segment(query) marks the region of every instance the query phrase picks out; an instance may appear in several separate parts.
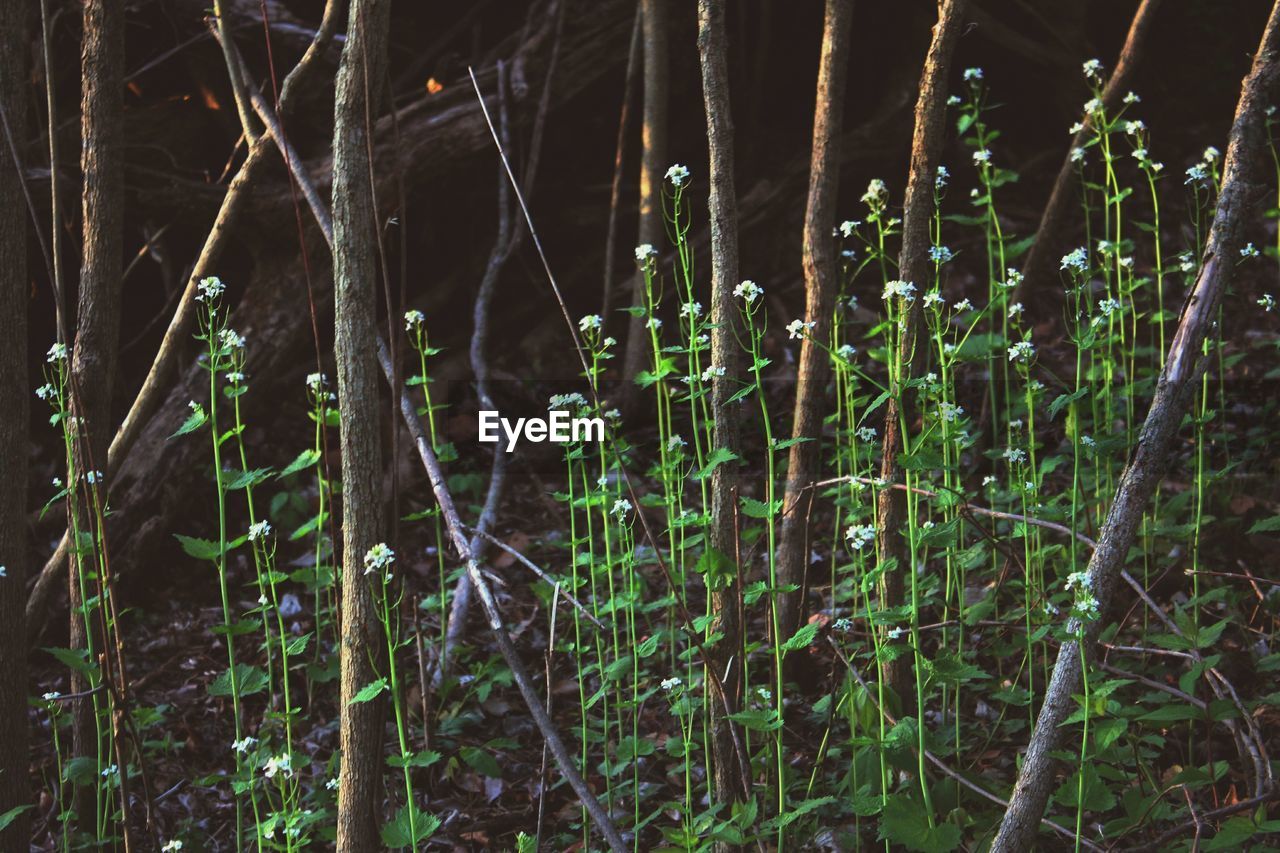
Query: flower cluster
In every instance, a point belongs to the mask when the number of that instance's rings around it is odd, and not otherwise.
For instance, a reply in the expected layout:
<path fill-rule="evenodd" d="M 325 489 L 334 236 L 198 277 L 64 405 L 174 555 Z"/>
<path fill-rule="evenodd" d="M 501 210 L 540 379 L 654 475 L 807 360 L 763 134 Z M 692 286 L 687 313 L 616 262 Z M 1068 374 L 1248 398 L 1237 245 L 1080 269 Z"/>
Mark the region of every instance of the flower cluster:
<path fill-rule="evenodd" d="M 876 531 L 874 525 L 850 525 L 845 532 L 845 537 L 850 547 L 856 550 L 861 550 L 869 543 L 875 540 Z"/>
<path fill-rule="evenodd" d="M 395 559 L 394 551 L 385 543 L 377 543 L 364 556 L 365 575 L 376 573 L 381 574 L 388 572 Z"/>
<path fill-rule="evenodd" d="M 734 288 L 733 296 L 742 298 L 749 305 L 753 303 L 762 295 L 763 291 L 753 280 L 744 280 Z"/>

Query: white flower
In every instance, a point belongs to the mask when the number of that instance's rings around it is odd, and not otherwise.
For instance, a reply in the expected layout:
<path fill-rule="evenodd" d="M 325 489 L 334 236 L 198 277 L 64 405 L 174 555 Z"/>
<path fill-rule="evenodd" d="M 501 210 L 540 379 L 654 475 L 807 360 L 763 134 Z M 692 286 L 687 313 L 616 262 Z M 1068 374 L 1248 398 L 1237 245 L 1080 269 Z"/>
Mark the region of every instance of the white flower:
<path fill-rule="evenodd" d="M 1027 457 L 1025 451 L 1018 448 L 1006 448 L 1002 456 L 1012 464 L 1019 464 L 1025 462 Z"/>
<path fill-rule="evenodd" d="M 425 322 L 425 315 L 419 310 L 414 309 L 406 312 L 404 316 L 406 331 L 411 331 L 420 326 Z"/>
<path fill-rule="evenodd" d="M 1069 131 L 1070 134 L 1074 135 L 1080 132 L 1085 128 L 1082 122 L 1075 122 L 1070 126 Z"/>
<path fill-rule="evenodd" d="M 928 308 L 945 305 L 945 300 L 938 291 L 931 291 L 923 297 L 923 305 Z"/>
<path fill-rule="evenodd" d="M 940 404 L 940 414 L 943 420 L 947 422 L 954 422 L 964 414 L 964 410 L 961 406 L 945 401 Z"/>
<path fill-rule="evenodd" d="M 1091 450 L 1096 448 L 1096 440 L 1092 437 L 1088 435 L 1081 435 L 1080 442 L 1083 446 Z"/>
<path fill-rule="evenodd" d="M 865 442 L 873 442 L 877 437 L 877 432 L 876 428 L 868 426 L 858 427 L 856 431 L 857 438 Z"/>
<path fill-rule="evenodd" d="M 1208 181 L 1208 173 L 1203 164 L 1198 164 L 1188 168 L 1185 172 L 1186 178 L 1183 184 L 1202 183 Z"/>
<path fill-rule="evenodd" d="M 305 382 L 310 391 L 317 393 L 322 389 L 327 382 L 327 378 L 325 374 L 321 373 L 311 373 L 307 375 Z"/>
<path fill-rule="evenodd" d="M 1009 319 L 1015 319 L 1021 316 L 1024 312 L 1024 307 L 1022 303 L 1018 302 L 1011 305 L 1008 310 L 1008 315 Z"/>
<path fill-rule="evenodd" d="M 1124 126 L 1125 133 L 1128 135 L 1137 135 L 1146 129 L 1145 123 L 1140 120 L 1132 120 L 1126 122 Z"/>
<path fill-rule="evenodd" d="M 837 349 L 836 354 L 838 357 L 846 362 L 851 362 L 857 352 L 856 348 L 849 344 L 843 344 Z"/>
<path fill-rule="evenodd" d="M 99 773 L 104 779 L 114 775 L 118 775 L 119 769 L 117 764 L 111 764 Z"/>
<path fill-rule="evenodd" d="M 230 349 L 243 349 L 245 346 L 245 337 L 239 334 L 234 329 L 224 329 L 219 332 L 219 338 L 223 347 Z"/>
<path fill-rule="evenodd" d="M 236 753 L 242 754 L 250 749 L 258 743 L 257 739 L 251 736 L 247 736 L 239 740 L 234 741 L 231 746 Z"/>
<path fill-rule="evenodd" d="M 1276 301 L 1273 295 L 1269 294 L 1265 294 L 1257 300 L 1257 304 L 1263 308 L 1267 313 L 1271 312 L 1276 305 Z"/>
<path fill-rule="evenodd" d="M 674 164 L 666 171 L 666 178 L 671 181 L 674 186 L 679 187 L 686 181 L 689 175 L 689 170 L 685 166 L 678 164 Z"/>
<path fill-rule="evenodd" d="M 611 514 L 620 519 L 626 516 L 633 508 L 633 506 L 630 501 L 624 498 L 616 500 L 611 510 Z"/>
<path fill-rule="evenodd" d="M 916 290 L 915 284 L 899 280 L 894 280 L 887 283 L 884 288 L 883 295 L 883 299 L 888 300 L 894 297 L 898 297 L 903 299 L 908 302 L 913 301 Z"/>
<path fill-rule="evenodd" d="M 278 774 L 288 777 L 292 775 L 292 761 L 290 753 L 285 753 L 277 757 L 272 757 L 268 759 L 263 768 L 263 775 L 267 778 L 273 778 Z"/>
<path fill-rule="evenodd" d="M 635 252 L 636 261 L 641 265 L 645 265 L 649 260 L 657 257 L 657 252 L 653 245 L 648 243 L 644 243 L 636 247 Z"/>
<path fill-rule="evenodd" d="M 86 482 L 91 485 L 95 485 L 102 482 L 104 478 L 101 471 L 89 470 L 85 475 Z"/>
<path fill-rule="evenodd" d="M 993 485 L 997 482 L 997 478 L 993 475 L 988 475 L 983 478 L 982 484 L 983 488 L 988 486 Z"/>
<path fill-rule="evenodd" d="M 656 331 L 660 329 L 663 324 L 661 319 L 656 317 L 650 317 L 646 325 L 649 329 Z"/>
<path fill-rule="evenodd" d="M 168 853 L 171 851 L 181 851 L 184 847 L 182 840 L 174 839 L 165 843 L 161 848 L 161 853 Z"/>
<path fill-rule="evenodd" d="M 881 209 L 885 206 L 888 196 L 888 190 L 884 181 L 878 178 L 870 180 L 866 191 L 863 195 L 860 200 L 867 204 L 873 211 Z"/>
<path fill-rule="evenodd" d="M 805 331 L 811 329 L 815 326 L 815 322 L 806 322 L 799 319 L 795 319 L 788 324 L 786 328 L 789 335 L 789 339 L 803 339 Z"/>
<path fill-rule="evenodd" d="M 971 300 L 966 298 L 954 304 L 953 309 L 956 312 L 960 312 L 972 310 L 973 306 Z"/>
<path fill-rule="evenodd" d="M 1103 106 L 1101 100 L 1095 97 L 1086 102 L 1084 106 L 1084 111 L 1088 114 L 1096 113 L 1101 111 Z"/>
<path fill-rule="evenodd" d="M 7 567 L 0 564 L 0 579 L 7 578 Z"/>
<path fill-rule="evenodd" d="M 56 389 L 50 384 L 46 383 L 46 384 L 36 389 L 36 396 L 42 400 L 48 400 L 52 398 L 56 395 Z"/>
<path fill-rule="evenodd" d="M 1024 425 L 1024 421 L 1019 418 L 1017 419 L 1011 419 L 1008 424 L 1009 428 L 1012 430 L 1020 430 Z"/>
<path fill-rule="evenodd" d="M 964 70 L 963 75 L 964 81 L 968 82 L 982 80 L 984 75 L 982 69 L 978 67 L 972 67 Z"/>
<path fill-rule="evenodd" d="M 221 295 L 225 290 L 225 285 L 216 277 L 206 277 L 198 283 L 197 288 L 201 293 L 195 297 L 197 301 L 211 301 Z"/>
<path fill-rule="evenodd" d="M 1141 97 L 1132 91 L 1130 91 L 1123 97 L 1123 104 L 1130 105 L 1141 102 Z"/>
<path fill-rule="evenodd" d="M 587 400 L 580 393 L 574 392 L 564 394 L 552 395 L 549 399 L 549 410 L 571 409 L 588 407 Z"/>
<path fill-rule="evenodd" d="M 661 688 L 665 691 L 671 692 L 670 691 L 681 685 L 682 681 L 679 677 L 673 676 L 661 681 Z"/>
<path fill-rule="evenodd" d="M 846 529 L 845 537 L 849 544 L 849 546 L 855 550 L 860 550 L 866 545 L 875 539 L 876 531 L 874 525 L 851 525 Z"/>
<path fill-rule="evenodd" d="M 1028 341 L 1020 341 L 1009 347 L 1008 352 L 1009 361 L 1012 362 L 1018 361 L 1023 362 L 1028 362 L 1034 356 L 1035 350 L 1034 346 Z"/>
<path fill-rule="evenodd" d="M 63 482 L 61 478 L 57 477 L 53 477 L 51 482 L 54 488 L 59 489 L 63 488 Z"/>
<path fill-rule="evenodd" d="M 950 174 L 946 166 L 942 165 L 938 165 L 935 180 L 935 189 L 940 190 L 945 189 L 949 180 Z"/>
<path fill-rule="evenodd" d="M 888 631 L 887 635 L 890 640 L 896 640 L 903 636 L 906 632 L 903 628 L 895 626 Z"/>
<path fill-rule="evenodd" d="M 42 695 L 42 699 L 47 702 L 53 702 L 58 700 L 62 694 L 56 690 L 51 692 L 47 692 Z"/>
<path fill-rule="evenodd" d="M 954 256 L 953 252 L 946 246 L 932 246 L 929 251 L 930 260 L 937 264 L 944 264 L 950 262 Z"/>
<path fill-rule="evenodd" d="M 1083 72 L 1087 78 L 1092 79 L 1101 80 L 1102 63 L 1096 58 L 1087 61 L 1083 63 Z"/>
<path fill-rule="evenodd" d="M 853 624 L 852 620 L 846 617 L 835 620 L 832 624 L 832 630 L 841 633 L 847 633 L 853 630 Z"/>
<path fill-rule="evenodd" d="M 852 237 L 856 229 L 862 223 L 857 220 L 845 220 L 838 226 L 840 234 L 846 239 Z"/>
<path fill-rule="evenodd" d="M 1060 269 L 1072 272 L 1078 274 L 1084 274 L 1088 269 L 1089 263 L 1087 249 L 1080 247 L 1063 256 L 1061 260 Z"/>
<path fill-rule="evenodd" d="M 255 523 L 250 526 L 247 536 L 249 541 L 256 541 L 260 539 L 264 539 L 272 533 L 272 528 L 270 524 L 266 519 Z"/>
<path fill-rule="evenodd" d="M 727 371 L 724 367 L 711 365 L 706 368 L 701 375 L 701 379 L 704 383 L 709 382 L 716 378 L 723 377 Z"/>
<path fill-rule="evenodd" d="M 986 164 L 990 163 L 991 153 L 988 149 L 984 148 L 973 152 L 972 158 L 975 163 L 980 164 Z"/>
<path fill-rule="evenodd" d="M 957 105 L 961 103 L 961 98 L 956 95 L 952 95 L 948 97 L 947 102 L 946 102 L 948 106 L 953 106 Z"/>
<path fill-rule="evenodd" d="M 669 439 L 667 443 L 667 448 L 668 452 L 672 452 L 681 448 L 687 446 L 687 442 L 678 434 L 674 434 Z"/>
<path fill-rule="evenodd" d="M 1072 609 L 1072 614 L 1078 618 L 1083 620 L 1090 621 L 1098 617 L 1099 611 L 1099 604 L 1096 598 L 1090 594 L 1085 594 L 1078 597 L 1075 602 Z"/>
<path fill-rule="evenodd" d="M 54 363 L 68 359 L 69 352 L 66 344 L 59 342 L 55 342 L 48 351 L 46 359 L 47 363 Z"/>
<path fill-rule="evenodd" d="M 394 551 L 385 543 L 377 543 L 364 556 L 365 574 L 380 573 L 390 568 L 395 559 Z"/>
<path fill-rule="evenodd" d="M 1246 259 L 1259 257 L 1260 253 L 1253 243 L 1250 242 L 1240 250 L 1240 256 Z"/>
<path fill-rule="evenodd" d="M 751 304 L 764 292 L 753 280 L 744 280 L 734 288 L 733 295 L 744 299 L 746 303 Z"/>
<path fill-rule="evenodd" d="M 581 332 L 585 333 L 598 330 L 602 327 L 603 321 L 601 315 L 592 314 L 581 317 L 578 324 Z"/>
<path fill-rule="evenodd" d="M 1098 307 L 1104 316 L 1108 316 L 1117 311 L 1121 310 L 1121 303 L 1117 300 L 1112 298 L 1108 298 L 1100 301 Z"/>
<path fill-rule="evenodd" d="M 337 778 L 332 778 L 327 780 L 325 784 L 326 789 L 332 791 L 337 790 L 339 782 Z"/>
<path fill-rule="evenodd" d="M 1220 155 L 1219 151 L 1216 147 L 1210 146 L 1205 149 L 1203 156 L 1204 163 L 1211 163 L 1216 162 Z"/>
<path fill-rule="evenodd" d="M 1024 276 L 1021 272 L 1013 268 L 1007 268 L 1005 281 L 1001 283 L 1001 286 L 1007 289 L 1011 289 L 1016 287 L 1023 282 Z"/>
<path fill-rule="evenodd" d="M 680 311 L 680 317 L 696 318 L 702 315 L 703 307 L 699 302 L 693 301 L 682 304 Z"/>

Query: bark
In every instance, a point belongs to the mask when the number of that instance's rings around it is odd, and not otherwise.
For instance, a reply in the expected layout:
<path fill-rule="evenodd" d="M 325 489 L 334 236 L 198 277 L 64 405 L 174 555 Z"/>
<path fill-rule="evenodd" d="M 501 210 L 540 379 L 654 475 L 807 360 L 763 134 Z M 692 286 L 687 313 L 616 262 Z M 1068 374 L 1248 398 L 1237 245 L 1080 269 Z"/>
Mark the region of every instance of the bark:
<path fill-rule="evenodd" d="M 801 344 L 791 438 L 800 440 L 790 448 L 776 570 L 780 586 L 796 585 L 799 589 L 779 595 L 777 607 L 778 643 L 791 636 L 802 617 L 805 574 L 808 563 L 808 506 L 815 492 L 809 488 L 820 470 L 824 394 L 831 371 L 828 352 L 824 345 L 829 339 L 835 300 L 839 285 L 835 243 L 832 236 L 839 185 L 839 158 L 838 139 L 842 125 L 853 0 L 827 0 L 817 86 L 809 184 L 802 243 L 802 261 L 806 286 L 805 321 L 812 324 Z"/>
<path fill-rule="evenodd" d="M 967 0 L 945 0 L 939 6 L 939 17 L 924 65 L 916 108 L 910 172 L 904 202 L 903 240 L 899 261 L 899 277 L 918 286 L 917 299 L 900 301 L 898 317 L 905 317 L 899 356 L 902 370 L 886 406 L 882 452 L 881 476 L 889 485 L 899 482 L 903 475 L 897 459 L 903 448 L 902 425 L 910 423 L 911 413 L 904 386 L 926 354 L 927 347 L 916 345 L 916 337 L 922 324 L 922 299 L 924 284 L 931 274 L 929 223 L 933 213 L 935 181 L 945 135 L 947 82 L 953 51 L 962 29 Z M 878 550 L 884 560 L 897 563 L 882 575 L 881 589 L 882 607 L 891 608 L 903 604 L 903 574 L 913 570 L 900 530 L 906 515 L 905 491 L 888 487 L 879 493 L 877 530 Z M 887 686 L 900 696 L 909 680 L 909 658 L 904 655 L 885 664 L 883 674 Z"/>
<path fill-rule="evenodd" d="M 733 129 L 730 108 L 724 0 L 698 0 L 698 43 L 708 136 L 710 240 L 712 265 L 711 315 L 712 321 L 712 363 L 725 368 L 725 374 L 712 382 L 713 447 L 741 455 L 741 407 L 729 400 L 745 379 L 739 340 L 745 339 L 746 331 L 732 292 L 738 281 L 738 220 L 734 170 Z M 713 470 L 709 546 L 733 564 L 728 572 L 711 571 L 705 577 L 714 622 L 709 630 L 723 632 L 723 638 L 710 650 L 711 664 L 722 679 L 725 703 L 710 701 L 713 789 L 718 803 L 739 800 L 743 785 L 735 755 L 733 723 L 727 716 L 738 709 L 742 692 L 740 582 L 736 517 L 739 471 L 733 461 L 718 466 Z"/>
<path fill-rule="evenodd" d="M 1057 317 L 1061 298 L 1060 282 L 1055 262 L 1063 254 L 1068 218 L 1076 203 L 1077 166 L 1071 157 L 1071 151 L 1084 146 L 1093 134 L 1091 118 L 1086 116 L 1082 129 L 1075 134 L 1060 166 L 1022 270 L 1024 277 L 1011 301 L 1026 301 L 1037 314 L 1044 317 Z M 1102 100 L 1108 114 L 1117 108 L 1128 90 L 1133 73 L 1161 0 L 1142 0 L 1134 16 L 1114 69 L 1104 89 Z"/>
<path fill-rule="evenodd" d="M 68 486 L 79 491 L 77 523 L 82 534 L 90 534 L 94 527 L 90 489 L 81 487 L 88 472 L 105 469 L 110 431 L 111 397 L 119 339 L 123 245 L 123 121 L 124 7 L 122 0 L 87 0 L 84 5 L 81 80 L 82 257 L 75 334 L 71 360 L 71 411 L 77 416 L 75 449 L 77 482 Z M 80 575 L 89 561 L 87 554 L 72 560 L 73 571 L 69 575 L 71 649 L 87 648 L 86 616 L 81 613 L 81 587 L 92 588 Z M 96 755 L 92 699 L 83 698 L 71 701 L 73 756 Z M 81 821 L 91 819 L 93 812 L 92 789 L 81 787 L 77 812 Z M 89 685 L 78 672 L 71 672 L 71 692 L 83 692 Z M 97 637 L 92 646 L 101 651 L 105 638 Z"/>
<path fill-rule="evenodd" d="M 371 100 L 385 76 L 390 0 L 353 0 L 336 86 L 332 200 L 335 307 L 335 346 L 340 414 L 343 540 L 341 591 L 342 610 L 340 668 L 341 699 L 340 744 L 342 756 L 337 817 L 337 846 L 343 851 L 373 851 L 379 847 L 377 810 L 382 787 L 381 732 L 385 715 L 384 702 L 351 703 L 356 693 L 375 679 L 374 662 L 380 645 L 371 584 L 382 580 L 364 573 L 363 556 L 382 539 L 380 417 L 376 343 L 377 219 L 371 174 L 369 134 L 376 104 Z"/>
<path fill-rule="evenodd" d="M 641 164 L 639 190 L 639 225 L 637 245 L 646 244 L 660 245 L 664 240 L 662 194 L 667 154 L 669 83 L 667 22 L 668 16 L 668 0 L 640 0 L 643 36 L 643 77 L 644 87 Z M 629 401 L 635 398 L 635 387 L 630 380 L 642 370 L 649 343 L 644 316 L 630 316 L 623 366 L 623 399 Z M 631 306 L 646 305 L 644 273 L 638 269 L 633 279 Z"/>
<path fill-rule="evenodd" d="M 1280 2 L 1272 10 L 1237 107 L 1224 162 L 1223 180 L 1199 275 L 1183 307 L 1178 326 L 1133 455 L 1122 476 L 1086 571 L 1101 613 L 1107 613 L 1143 514 L 1169 463 L 1180 426 L 1207 363 L 1201 347 L 1217 316 L 1218 308 L 1239 257 L 1246 219 L 1264 191 L 1258 163 L 1267 144 L 1264 112 L 1280 80 Z M 1077 705 L 1074 697 L 1081 680 L 1081 642 L 1089 655 L 1106 623 L 1097 619 L 1082 624 L 1074 620 L 1067 628 L 1081 639 L 1062 644 L 1010 803 L 991 849 L 1002 853 L 1031 849 L 1038 824 L 1057 781 L 1053 753 L 1062 736 L 1064 722 Z"/>
<path fill-rule="evenodd" d="M 26 523 L 27 454 L 21 451 L 0 453 L 0 564 L 5 570 L 0 575 L 0 671 L 5 674 L 0 687 L 0 814 L 32 802 L 28 783 L 27 652 L 24 622 L 24 581 L 27 558 Z M 25 217 L 14 214 L 24 206 L 19 169 L 7 144 L 0 146 L 0 209 L 12 212 L 0 220 L 0 448 L 27 448 L 29 389 L 27 385 L 27 233 Z M 14 144 L 26 138 L 25 99 L 26 10 L 21 3 L 0 4 L 0 101 Z M 25 811 L 0 836 L 0 850 L 18 850 L 27 848 L 30 822 Z"/>

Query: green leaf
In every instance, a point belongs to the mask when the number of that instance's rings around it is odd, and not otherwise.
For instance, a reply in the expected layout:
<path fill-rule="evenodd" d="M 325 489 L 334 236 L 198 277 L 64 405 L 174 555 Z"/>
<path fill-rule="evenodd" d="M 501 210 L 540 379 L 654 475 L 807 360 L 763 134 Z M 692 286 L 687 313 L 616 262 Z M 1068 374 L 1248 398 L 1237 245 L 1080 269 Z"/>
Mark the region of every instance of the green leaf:
<path fill-rule="evenodd" d="M 285 468 L 276 476 L 280 477 L 284 477 L 315 466 L 321 460 L 321 454 L 314 449 L 308 449 L 303 451 Z"/>
<path fill-rule="evenodd" d="M 744 496 L 740 498 L 741 506 L 743 514 L 751 518 L 766 519 L 779 513 L 782 506 L 782 499 L 776 500 L 771 505 L 765 502 Z"/>
<path fill-rule="evenodd" d="M 1086 811 L 1103 812 L 1110 810 L 1116 805 L 1116 798 L 1106 787 L 1093 764 L 1087 763 L 1078 771 L 1067 778 L 1054 795 L 1056 801 L 1068 808 L 1075 808 L 1081 805 Z M 1080 787 L 1083 778 L 1083 789 Z"/>
<path fill-rule="evenodd" d="M 311 637 L 311 631 L 290 639 L 286 647 L 287 656 L 297 656 L 304 653 Z"/>
<path fill-rule="evenodd" d="M 405 767 L 428 767 L 440 761 L 442 757 L 441 753 L 433 750 L 423 750 L 410 755 L 407 760 L 399 756 L 389 756 L 387 760 L 388 766 L 398 769 Z"/>
<path fill-rule="evenodd" d="M 234 477 L 224 481 L 224 488 L 228 491 L 232 491 L 251 487 L 267 480 L 271 475 L 271 468 L 259 468 L 245 471 L 237 472 Z"/>
<path fill-rule="evenodd" d="M 1090 391 L 1089 386 L 1084 386 L 1069 394 L 1063 394 L 1059 396 L 1051 402 L 1048 408 L 1048 414 L 1051 419 L 1055 418 L 1062 409 L 1074 402 L 1086 396 Z"/>
<path fill-rule="evenodd" d="M 221 556 L 222 552 L 219 543 L 214 541 L 195 537 L 190 537 L 179 534 L 173 534 L 187 555 L 199 560 L 217 561 Z"/>
<path fill-rule="evenodd" d="M 255 694 L 266 689 L 268 682 L 268 678 L 265 672 L 261 669 L 247 664 L 237 663 L 234 672 L 236 677 L 233 685 L 232 670 L 229 668 L 218 675 L 206 690 L 210 696 L 231 696 L 234 688 L 241 697 Z"/>
<path fill-rule="evenodd" d="M 174 433 L 169 436 L 170 439 L 191 433 L 202 427 L 209 420 L 202 406 L 194 411 Z"/>
<path fill-rule="evenodd" d="M 74 671 L 87 675 L 95 670 L 96 666 L 88 661 L 88 654 L 86 649 L 55 648 L 51 647 L 44 649 L 65 666 Z"/>
<path fill-rule="evenodd" d="M 388 683 L 386 678 L 380 678 L 362 687 L 348 704 L 359 704 L 369 702 L 376 698 L 388 688 Z"/>
<path fill-rule="evenodd" d="M 931 827 L 924 808 L 905 795 L 895 795 L 887 799 L 879 824 L 879 838 L 901 846 L 908 850 L 924 853 L 948 853 L 960 845 L 961 833 L 959 827 L 944 823 Z"/>
<path fill-rule="evenodd" d="M 459 752 L 464 762 L 483 775 L 492 778 L 502 778 L 502 770 L 499 764 L 488 751 L 475 747 L 462 747 Z"/>
<path fill-rule="evenodd" d="M 793 808 L 769 822 L 779 828 L 785 828 L 800 818 L 826 805 L 837 802 L 836 796 L 825 796 L 802 801 Z"/>
<path fill-rule="evenodd" d="M 819 623 L 811 622 L 800 627 L 780 648 L 783 653 L 802 650 L 812 644 L 819 630 Z"/>
<path fill-rule="evenodd" d="M 751 709 L 738 712 L 730 715 L 730 719 L 738 723 L 748 730 L 765 732 L 780 729 L 783 723 L 775 709 Z"/>
<path fill-rule="evenodd" d="M 441 820 L 433 815 L 422 811 L 415 805 L 410 803 L 400 809 L 393 820 L 382 827 L 380 834 L 384 846 L 390 849 L 399 849 L 417 845 L 435 833 L 441 825 Z"/>
<path fill-rule="evenodd" d="M 1263 519 L 1253 524 L 1249 529 L 1248 534 L 1253 534 L 1280 531 L 1280 514 L 1269 518 Z"/>
<path fill-rule="evenodd" d="M 2 832 L 21 814 L 25 811 L 34 807 L 32 804 L 24 804 L 12 808 L 0 815 L 0 832 Z"/>
<path fill-rule="evenodd" d="M 699 480 L 705 479 L 713 472 L 715 468 L 722 464 L 739 459 L 739 456 L 726 448 L 716 448 L 711 451 L 703 468 L 694 475 L 694 479 Z"/>

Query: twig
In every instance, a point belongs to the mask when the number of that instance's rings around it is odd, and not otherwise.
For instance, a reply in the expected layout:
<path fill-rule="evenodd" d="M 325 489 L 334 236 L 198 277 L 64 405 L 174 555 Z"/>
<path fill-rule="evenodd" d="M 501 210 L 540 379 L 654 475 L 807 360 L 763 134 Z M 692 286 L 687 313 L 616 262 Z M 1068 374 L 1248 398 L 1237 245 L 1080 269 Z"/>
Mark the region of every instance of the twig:
<path fill-rule="evenodd" d="M 553 586 L 557 595 L 572 606 L 589 621 L 601 630 L 607 630 L 606 626 L 593 616 L 588 609 L 565 590 L 560 581 L 550 576 L 527 557 L 501 540 L 488 533 L 471 526 L 465 526 L 476 537 L 482 538 L 510 555 L 529 569 L 543 581 Z"/>

